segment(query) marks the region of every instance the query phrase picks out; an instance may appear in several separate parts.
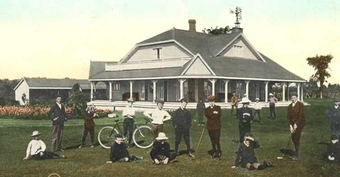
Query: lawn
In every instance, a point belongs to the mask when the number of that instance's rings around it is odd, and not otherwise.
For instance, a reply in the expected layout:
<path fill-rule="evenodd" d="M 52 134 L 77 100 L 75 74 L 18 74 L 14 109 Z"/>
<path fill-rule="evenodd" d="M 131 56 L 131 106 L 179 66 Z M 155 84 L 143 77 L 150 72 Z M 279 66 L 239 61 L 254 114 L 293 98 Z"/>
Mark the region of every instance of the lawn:
<path fill-rule="evenodd" d="M 163 166 L 157 166 L 152 164 L 149 154 L 150 149 L 146 149 L 130 148 L 130 153 L 145 157 L 144 160 L 127 163 L 121 163 L 105 164 L 108 159 L 109 151 L 98 146 L 92 149 L 88 146 L 78 150 L 83 127 L 83 121 L 78 119 L 70 120 L 66 123 L 63 144 L 65 151 L 59 154 L 66 154 L 66 159 L 35 161 L 31 160 L 27 161 L 22 160 L 25 155 L 26 146 L 31 139 L 30 135 L 33 130 L 38 130 L 42 133 L 41 137 L 46 144 L 48 149 L 50 148 L 51 134 L 52 128 L 49 120 L 26 120 L 0 119 L 0 135 L 1 139 L 0 143 L 1 147 L 0 159 L 0 176 L 39 176 L 46 177 L 52 173 L 58 173 L 61 177 L 90 176 L 208 176 L 218 177 L 223 176 L 301 176 L 340 176 L 340 169 L 339 164 L 326 162 L 322 157 L 326 147 L 326 143 L 329 143 L 330 131 L 329 121 L 324 116 L 325 110 L 333 104 L 330 100 L 306 100 L 312 105 L 306 107 L 306 116 L 307 122 L 301 138 L 300 161 L 292 161 L 288 159 L 278 160 L 275 158 L 282 155 L 279 149 L 286 148 L 287 142 L 290 135 L 286 119 L 286 108 L 277 108 L 277 120 L 269 120 L 268 117 L 269 112 L 268 108 L 264 108 L 261 113 L 264 125 L 254 122 L 252 126 L 252 131 L 256 140 L 260 141 L 261 147 L 256 150 L 257 157 L 261 162 L 265 160 L 274 163 L 275 167 L 266 169 L 262 171 L 248 171 L 241 168 L 232 169 L 238 144 L 232 141 L 238 139 L 238 128 L 235 116 L 230 116 L 230 110 L 223 110 L 222 121 L 222 134 L 221 138 L 223 157 L 221 160 L 211 159 L 207 152 L 210 148 L 210 142 L 207 132 L 204 134 L 202 142 L 198 150 L 197 149 L 198 140 L 202 132 L 202 127 L 200 127 L 194 122 L 191 130 L 192 136 L 192 143 L 195 150 L 196 159 L 192 160 L 185 155 L 178 156 L 178 162 Z M 174 136 L 173 129 L 170 122 L 165 123 L 165 132 L 169 138 L 170 145 L 173 149 L 174 143 Z M 114 120 L 107 118 L 101 118 L 96 120 L 96 135 L 100 129 L 106 125 L 111 125 Z M 185 150 L 183 139 L 182 141 L 181 150 Z M 143 117 L 140 112 L 137 117 Z M 291 143 L 290 148 L 294 149 Z M 86 143 L 89 144 L 89 138 Z"/>

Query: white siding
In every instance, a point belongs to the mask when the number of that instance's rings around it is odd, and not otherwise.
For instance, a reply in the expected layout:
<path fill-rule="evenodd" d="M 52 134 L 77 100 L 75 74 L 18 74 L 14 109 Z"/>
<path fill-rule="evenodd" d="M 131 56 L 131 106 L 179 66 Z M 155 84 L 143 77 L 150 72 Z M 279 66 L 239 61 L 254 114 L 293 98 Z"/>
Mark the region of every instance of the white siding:
<path fill-rule="evenodd" d="M 257 60 L 257 58 L 255 56 L 248 47 L 244 43 L 242 40 L 239 40 L 238 42 L 231 45 L 231 49 L 224 54 L 225 57 L 235 57 L 249 59 Z"/>
<path fill-rule="evenodd" d="M 132 62 L 136 62 L 148 60 L 157 60 L 157 50 L 154 49 L 158 48 L 162 48 L 160 50 L 160 59 L 165 59 L 181 58 L 185 58 L 190 57 L 190 55 L 174 43 L 168 43 L 166 44 L 155 45 L 149 46 L 139 47 L 135 53 L 133 53 L 133 54 L 127 62 L 127 63 Z"/>
<path fill-rule="evenodd" d="M 15 100 L 20 102 L 20 105 L 23 105 L 24 104 L 22 100 L 22 96 L 25 92 L 27 100 L 29 100 L 29 87 L 26 81 L 24 80 L 20 85 L 15 91 Z"/>

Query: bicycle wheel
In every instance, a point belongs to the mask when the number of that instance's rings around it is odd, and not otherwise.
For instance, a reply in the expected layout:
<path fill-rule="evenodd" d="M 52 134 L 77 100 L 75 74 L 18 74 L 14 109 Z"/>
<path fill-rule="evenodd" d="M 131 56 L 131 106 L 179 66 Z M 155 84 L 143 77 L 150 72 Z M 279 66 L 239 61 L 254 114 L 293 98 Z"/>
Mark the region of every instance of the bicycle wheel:
<path fill-rule="evenodd" d="M 135 130 L 133 133 L 133 141 L 136 146 L 143 149 L 151 147 L 154 141 L 153 133 L 151 127 L 144 125 L 145 126 L 141 126 L 136 129 Z"/>
<path fill-rule="evenodd" d="M 107 126 L 105 127 L 104 127 L 99 131 L 98 136 L 98 141 L 101 146 L 106 149 L 110 149 L 110 148 L 112 144 L 115 139 L 115 135 L 119 133 L 118 131 L 111 126 Z"/>

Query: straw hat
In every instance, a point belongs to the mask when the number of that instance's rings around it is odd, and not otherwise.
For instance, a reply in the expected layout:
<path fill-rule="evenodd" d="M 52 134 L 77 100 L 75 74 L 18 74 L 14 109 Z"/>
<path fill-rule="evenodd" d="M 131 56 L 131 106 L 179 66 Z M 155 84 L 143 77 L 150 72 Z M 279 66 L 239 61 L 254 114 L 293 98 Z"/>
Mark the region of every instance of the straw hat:
<path fill-rule="evenodd" d="M 255 101 L 259 101 L 259 98 L 256 98 Z"/>
<path fill-rule="evenodd" d="M 210 95 L 209 97 L 208 95 L 208 100 L 211 101 L 215 101 L 215 96 L 214 95 Z"/>
<path fill-rule="evenodd" d="M 130 98 L 126 101 L 130 102 L 134 102 L 134 100 Z"/>
<path fill-rule="evenodd" d="M 269 96 L 273 96 L 273 94 L 271 93 L 269 93 Z"/>
<path fill-rule="evenodd" d="M 31 136 L 33 137 L 38 136 L 42 135 L 41 134 L 39 131 L 35 130 L 36 131 L 33 131 Z"/>
<path fill-rule="evenodd" d="M 158 137 L 156 137 L 156 140 L 165 140 L 169 138 L 167 137 L 166 137 L 165 133 L 161 132 L 158 134 Z"/>
<path fill-rule="evenodd" d="M 249 103 L 252 102 L 247 98 L 246 97 L 242 98 L 243 99 L 239 102 L 242 104 Z"/>

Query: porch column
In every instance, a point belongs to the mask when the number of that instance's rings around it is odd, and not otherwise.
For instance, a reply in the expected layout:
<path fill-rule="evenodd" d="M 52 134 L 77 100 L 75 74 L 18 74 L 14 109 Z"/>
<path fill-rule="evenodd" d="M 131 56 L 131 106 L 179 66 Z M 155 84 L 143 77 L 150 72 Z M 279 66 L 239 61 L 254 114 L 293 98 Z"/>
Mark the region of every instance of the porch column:
<path fill-rule="evenodd" d="M 180 79 L 178 80 L 180 83 L 180 99 L 184 98 L 184 92 L 183 94 L 184 91 L 184 87 L 183 89 L 184 85 L 183 85 L 186 80 L 187 79 Z"/>
<path fill-rule="evenodd" d="M 297 97 L 299 101 L 300 99 L 300 83 L 297 83 Z"/>
<path fill-rule="evenodd" d="M 112 101 L 112 82 L 110 80 L 109 85 L 109 90 L 110 88 L 109 93 L 109 100 Z"/>
<path fill-rule="evenodd" d="M 215 85 L 216 79 L 209 79 L 210 83 L 211 81 L 212 87 L 212 95 L 215 96 Z"/>
<path fill-rule="evenodd" d="M 282 85 L 282 102 L 285 102 L 285 87 L 286 85 L 285 84 L 287 83 L 283 82 Z"/>
<path fill-rule="evenodd" d="M 225 103 L 229 102 L 228 101 L 228 84 L 229 80 L 224 80 L 225 84 Z"/>
<path fill-rule="evenodd" d="M 90 82 L 91 86 L 90 84 L 91 88 L 90 100 L 92 103 L 93 99 L 93 91 L 94 87 L 93 82 Z"/>
<path fill-rule="evenodd" d="M 268 90 L 268 83 L 270 83 L 266 81 L 264 82 L 265 84 L 265 102 L 268 102 L 268 93 L 269 95 Z"/>
<path fill-rule="evenodd" d="M 153 81 L 153 100 L 154 104 L 156 100 L 156 88 L 157 84 L 156 86 L 157 80 L 153 80 L 152 83 Z"/>
<path fill-rule="evenodd" d="M 301 86 L 301 100 L 300 98 L 301 102 L 303 102 L 304 95 L 303 92 L 303 83 Z"/>
<path fill-rule="evenodd" d="M 245 81 L 246 85 L 246 98 L 249 99 L 249 85 L 250 81 Z"/>
<path fill-rule="evenodd" d="M 134 81 L 130 81 L 130 99 L 133 99 L 133 85 Z"/>

